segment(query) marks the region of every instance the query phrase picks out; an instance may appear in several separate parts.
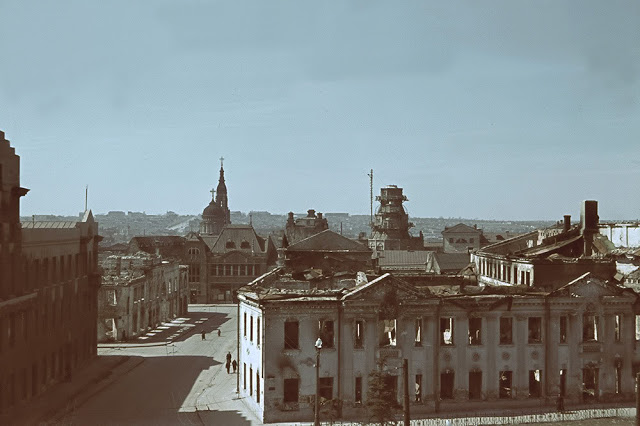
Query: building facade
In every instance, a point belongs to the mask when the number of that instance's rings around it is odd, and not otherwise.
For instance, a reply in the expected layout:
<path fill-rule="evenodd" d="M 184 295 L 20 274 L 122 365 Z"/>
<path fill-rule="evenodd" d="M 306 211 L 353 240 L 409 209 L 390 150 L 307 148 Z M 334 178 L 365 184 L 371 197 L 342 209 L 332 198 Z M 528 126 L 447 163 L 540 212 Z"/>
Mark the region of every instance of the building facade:
<path fill-rule="evenodd" d="M 239 392 L 251 408 L 263 422 L 311 421 L 318 383 L 322 421 L 338 418 L 359 421 L 367 420 L 366 400 L 369 373 L 381 365 L 388 376 L 386 382 L 400 402 L 403 396 L 402 361 L 408 359 L 411 415 L 459 412 L 461 403 L 472 411 L 548 406 L 555 406 L 557 398 L 562 394 L 566 405 L 634 400 L 634 373 L 639 359 L 636 347 L 640 335 L 637 331 L 636 292 L 585 274 L 553 291 L 531 293 L 504 288 L 476 288 L 473 293 L 444 294 L 410 285 L 388 274 L 369 281 L 339 279 L 333 286 L 290 279 L 280 271 L 273 271 L 239 291 Z M 317 384 L 315 340 L 322 339 Z"/>
<path fill-rule="evenodd" d="M 481 247 L 482 230 L 461 223 L 451 227 L 447 227 L 442 231 L 443 241 L 443 251 L 446 253 L 468 253 Z"/>
<path fill-rule="evenodd" d="M 409 220 L 409 216 L 402 204 L 409 199 L 403 193 L 403 189 L 394 185 L 390 185 L 385 187 L 381 188 L 381 194 L 375 198 L 381 203 L 375 214 L 371 235 L 369 239 L 369 247 L 374 251 L 391 250 L 424 250 L 424 239 L 422 233 L 416 237 L 410 235 L 409 229 L 414 226 Z"/>
<path fill-rule="evenodd" d="M 0 379 L 0 423 L 10 424 L 13 410 L 20 405 L 24 405 L 53 385 L 70 377 L 84 364 L 96 356 L 97 294 L 100 283 L 100 273 L 97 263 L 98 241 L 98 225 L 88 210 L 78 222 L 45 222 L 37 221 L 19 222 L 19 198 L 27 193 L 19 184 L 19 158 L 0 131 L 0 264 Z"/>
<path fill-rule="evenodd" d="M 189 290 L 187 280 L 187 268 L 175 261 L 162 260 L 160 256 L 141 253 L 131 256 L 110 256 L 101 263 L 104 271 L 98 299 L 98 321 L 97 338 L 99 342 L 125 340 L 143 335 L 148 330 L 187 313 Z"/>

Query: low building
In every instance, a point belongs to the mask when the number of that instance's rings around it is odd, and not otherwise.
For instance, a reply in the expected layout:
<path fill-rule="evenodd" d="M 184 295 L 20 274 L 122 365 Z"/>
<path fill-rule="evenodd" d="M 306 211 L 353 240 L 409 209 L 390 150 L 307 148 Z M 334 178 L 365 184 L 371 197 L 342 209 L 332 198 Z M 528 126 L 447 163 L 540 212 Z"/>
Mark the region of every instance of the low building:
<path fill-rule="evenodd" d="M 615 260 L 607 256 L 609 249 L 608 240 L 599 233 L 597 207 L 597 201 L 583 201 L 580 224 L 571 225 L 570 216 L 565 216 L 564 221 L 554 227 L 538 230 L 481 248 L 470 256 L 478 276 L 478 285 L 519 285 L 542 288 L 555 288 L 587 272 L 604 279 L 612 279 L 616 273 Z"/>
<path fill-rule="evenodd" d="M 98 322 L 97 337 L 99 342 L 125 340 L 143 335 L 148 330 L 154 328 L 161 323 L 186 314 L 189 291 L 187 280 L 187 268 L 174 261 L 163 260 L 160 256 L 140 252 L 136 255 L 121 256 L 113 255 L 105 259 L 103 263 L 104 272 L 98 299 Z"/>
<path fill-rule="evenodd" d="M 636 350 L 638 338 L 636 309 L 637 295 L 631 290 L 586 274 L 553 290 L 534 292 L 522 287 L 466 287 L 462 289 L 419 288 L 387 274 L 369 280 L 362 274 L 304 280 L 296 279 L 282 270 L 274 270 L 239 291 L 239 364 L 238 387 L 242 398 L 262 422 L 299 422 L 312 420 L 317 384 L 321 407 L 321 421 L 337 418 L 354 421 L 367 421 L 369 417 L 365 407 L 369 374 L 381 364 L 386 376 L 385 382 L 400 402 L 403 396 L 402 361 L 407 358 L 412 416 L 452 413 L 459 412 L 461 402 L 468 410 L 514 410 L 527 407 L 554 407 L 559 396 L 563 396 L 566 405 L 633 400 L 635 367 L 640 359 Z M 319 338 L 323 341 L 317 365 L 315 342 Z"/>

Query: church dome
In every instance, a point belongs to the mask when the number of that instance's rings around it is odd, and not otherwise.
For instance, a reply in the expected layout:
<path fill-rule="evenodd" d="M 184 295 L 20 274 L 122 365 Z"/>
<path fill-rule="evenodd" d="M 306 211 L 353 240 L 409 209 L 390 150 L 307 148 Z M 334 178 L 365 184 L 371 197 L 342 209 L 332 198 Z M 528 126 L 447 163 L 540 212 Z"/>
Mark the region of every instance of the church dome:
<path fill-rule="evenodd" d="M 208 217 L 216 218 L 220 217 L 224 217 L 225 213 L 222 208 L 215 203 L 216 202 L 212 200 L 208 206 L 203 210 L 203 215 L 202 213 L 203 218 Z"/>

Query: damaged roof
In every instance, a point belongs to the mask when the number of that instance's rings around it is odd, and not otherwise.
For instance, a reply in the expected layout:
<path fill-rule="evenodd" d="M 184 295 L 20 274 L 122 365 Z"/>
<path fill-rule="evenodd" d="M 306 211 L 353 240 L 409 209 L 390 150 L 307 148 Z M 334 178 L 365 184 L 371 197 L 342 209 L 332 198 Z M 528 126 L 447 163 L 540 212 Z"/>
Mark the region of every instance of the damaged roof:
<path fill-rule="evenodd" d="M 286 251 L 299 251 L 344 252 L 372 252 L 369 248 L 364 245 L 343 236 L 333 231 L 327 229 L 297 242 L 286 248 Z"/>

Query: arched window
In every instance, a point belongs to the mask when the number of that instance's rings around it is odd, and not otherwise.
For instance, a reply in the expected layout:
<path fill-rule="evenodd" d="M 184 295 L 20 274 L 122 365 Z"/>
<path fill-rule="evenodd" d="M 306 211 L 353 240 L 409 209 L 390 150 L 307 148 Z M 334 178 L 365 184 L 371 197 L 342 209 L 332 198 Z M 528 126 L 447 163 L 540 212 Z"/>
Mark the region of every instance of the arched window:
<path fill-rule="evenodd" d="M 192 247 L 188 249 L 188 254 L 191 255 L 198 255 L 200 254 L 200 250 L 198 248 Z"/>
<path fill-rule="evenodd" d="M 236 248 L 236 246 L 234 242 L 230 240 L 229 239 L 226 243 L 226 248 L 228 249 L 232 249 Z"/>
<path fill-rule="evenodd" d="M 244 240 L 241 243 L 240 248 L 243 249 L 250 249 L 250 243 L 248 241 Z"/>

